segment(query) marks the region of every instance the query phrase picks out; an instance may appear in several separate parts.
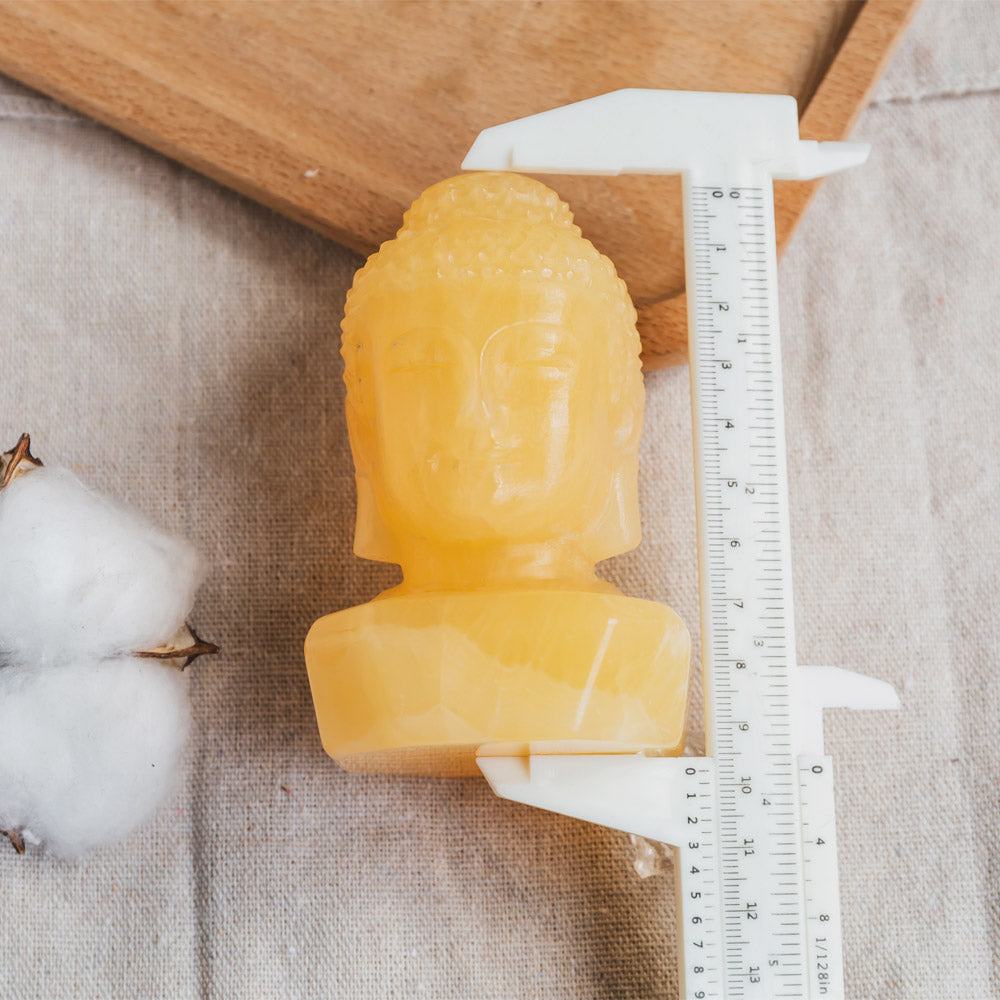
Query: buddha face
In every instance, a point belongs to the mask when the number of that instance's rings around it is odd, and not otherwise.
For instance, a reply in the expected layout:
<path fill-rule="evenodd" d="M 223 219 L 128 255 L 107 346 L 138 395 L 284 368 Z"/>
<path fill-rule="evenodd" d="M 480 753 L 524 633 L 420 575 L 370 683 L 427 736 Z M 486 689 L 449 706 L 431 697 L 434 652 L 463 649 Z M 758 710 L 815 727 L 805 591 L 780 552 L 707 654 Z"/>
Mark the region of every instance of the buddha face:
<path fill-rule="evenodd" d="M 616 466 L 615 419 L 608 407 L 610 368 L 604 312 L 595 296 L 583 288 L 554 283 L 543 285 L 499 279 L 486 281 L 439 281 L 414 293 L 387 291 L 372 308 L 367 325 L 371 332 L 374 448 L 372 478 L 381 515 L 394 534 L 434 542 L 535 542 L 584 531 L 599 521 L 609 501 Z"/>

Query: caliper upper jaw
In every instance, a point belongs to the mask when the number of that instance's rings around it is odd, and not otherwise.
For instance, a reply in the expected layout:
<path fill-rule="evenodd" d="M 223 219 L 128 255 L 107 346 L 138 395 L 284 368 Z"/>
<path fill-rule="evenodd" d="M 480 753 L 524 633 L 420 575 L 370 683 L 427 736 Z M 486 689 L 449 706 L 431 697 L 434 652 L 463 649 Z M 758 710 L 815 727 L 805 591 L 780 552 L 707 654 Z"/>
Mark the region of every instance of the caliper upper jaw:
<path fill-rule="evenodd" d="M 465 170 L 499 170 L 614 175 L 625 173 L 674 174 L 729 162 L 734 147 L 759 171 L 781 180 L 810 180 L 863 163 L 871 150 L 868 144 L 851 142 L 819 142 L 799 139 L 797 105 L 791 96 L 688 92 L 631 88 L 613 92 L 484 129 L 475 140 L 462 165 Z"/>

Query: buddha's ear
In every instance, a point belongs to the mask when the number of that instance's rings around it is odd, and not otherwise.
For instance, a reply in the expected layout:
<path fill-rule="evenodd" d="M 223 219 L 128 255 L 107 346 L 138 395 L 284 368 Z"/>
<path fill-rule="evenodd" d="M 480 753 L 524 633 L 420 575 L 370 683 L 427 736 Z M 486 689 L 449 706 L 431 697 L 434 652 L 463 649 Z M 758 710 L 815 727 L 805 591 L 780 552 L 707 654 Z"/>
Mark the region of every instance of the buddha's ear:
<path fill-rule="evenodd" d="M 626 406 L 621 409 L 619 419 L 616 424 L 614 432 L 614 444 L 616 451 L 632 450 L 637 449 L 642 427 L 642 413 L 632 406 Z"/>
<path fill-rule="evenodd" d="M 354 542 L 354 551 L 357 556 L 376 561 L 393 563 L 398 562 L 393 541 L 379 509 L 375 491 L 371 478 L 356 466 L 357 507 Z"/>
<path fill-rule="evenodd" d="M 354 543 L 354 553 L 360 557 L 377 561 L 396 562 L 394 540 L 382 516 L 378 503 L 372 474 L 373 470 L 375 442 L 374 432 L 369 413 L 358 407 L 349 382 L 347 409 L 347 423 L 355 471 L 357 503 Z"/>
<path fill-rule="evenodd" d="M 644 409 L 644 387 L 638 355 L 626 364 L 610 365 L 607 373 L 608 383 L 607 392 L 613 424 L 613 444 L 615 463 L 611 476 L 608 504 L 597 531 L 595 557 L 599 560 L 628 551 L 638 545 L 641 538 L 638 498 L 638 456 Z"/>
<path fill-rule="evenodd" d="M 609 383 L 608 398 L 615 415 L 614 435 L 613 440 L 615 448 L 620 451 L 637 451 L 642 431 L 644 404 L 644 385 L 641 372 L 637 364 L 635 372 L 615 366 L 608 373 Z"/>
<path fill-rule="evenodd" d="M 637 453 L 628 453 L 619 463 L 612 474 L 606 507 L 598 525 L 585 544 L 588 556 L 597 562 L 631 550 L 639 544 L 641 537 L 638 496 Z"/>

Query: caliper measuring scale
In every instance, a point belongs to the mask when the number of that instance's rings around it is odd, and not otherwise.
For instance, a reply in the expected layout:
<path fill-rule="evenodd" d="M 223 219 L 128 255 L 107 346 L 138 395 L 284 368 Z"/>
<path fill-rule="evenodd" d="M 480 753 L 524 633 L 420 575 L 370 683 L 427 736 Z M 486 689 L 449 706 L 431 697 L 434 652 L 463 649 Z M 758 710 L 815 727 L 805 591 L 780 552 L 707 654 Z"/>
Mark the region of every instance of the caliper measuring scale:
<path fill-rule="evenodd" d="M 812 179 L 865 161 L 869 148 L 859 143 L 799 141 L 796 102 L 785 96 L 624 90 L 484 130 L 463 163 L 464 168 L 595 174 L 682 174 L 698 539 L 706 756 L 534 755 L 526 759 L 480 757 L 480 767 L 498 795 L 673 844 L 680 933 L 681 994 L 690 1000 L 798 998 L 835 1000 L 844 996 L 831 759 L 822 752 L 823 707 L 893 708 L 899 703 L 888 684 L 834 667 L 796 667 L 792 596 L 772 179 Z"/>

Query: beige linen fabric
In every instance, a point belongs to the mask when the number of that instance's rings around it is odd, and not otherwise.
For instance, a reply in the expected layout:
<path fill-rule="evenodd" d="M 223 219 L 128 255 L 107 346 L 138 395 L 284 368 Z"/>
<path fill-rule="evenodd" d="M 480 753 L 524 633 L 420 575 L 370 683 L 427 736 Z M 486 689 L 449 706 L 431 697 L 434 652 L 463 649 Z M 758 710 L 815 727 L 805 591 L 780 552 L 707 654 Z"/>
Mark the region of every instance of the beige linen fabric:
<path fill-rule="evenodd" d="M 357 257 L 22 87 L 0 84 L 0 437 L 5 446 L 26 428 L 44 460 L 64 465 L 198 543 L 213 567 L 194 613 L 199 630 L 222 645 L 223 656 L 193 668 L 195 735 L 180 787 L 152 824 L 122 844 L 75 864 L 0 849 L 0 996 L 6 1000 L 287 998 L 493 1000 L 661 1000 L 676 995 L 673 891 L 669 875 L 639 880 L 626 836 L 494 799 L 484 783 L 345 775 L 321 753 L 300 648 L 307 627 L 320 614 L 365 601 L 396 578 L 395 570 L 352 557 L 353 473 L 346 437 L 337 325 Z M 996 265 L 1000 216 L 1000 5 L 927 1 L 854 134 L 875 144 L 870 164 L 825 182 L 780 266 L 799 661 L 847 666 L 894 683 L 904 700 L 900 714 L 828 712 L 827 749 L 836 757 L 847 996 L 904 1000 L 999 998 L 997 841 L 1000 813 L 997 550 L 1000 542 L 1000 280 Z M 607 563 L 607 574 L 628 593 L 668 601 L 699 632 L 687 370 L 650 375 L 642 486 L 645 539 L 639 550 Z M 702 739 L 698 693 L 691 710 L 692 743 Z"/>

